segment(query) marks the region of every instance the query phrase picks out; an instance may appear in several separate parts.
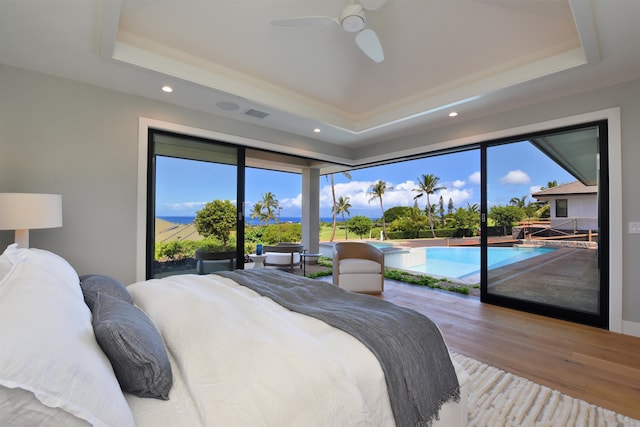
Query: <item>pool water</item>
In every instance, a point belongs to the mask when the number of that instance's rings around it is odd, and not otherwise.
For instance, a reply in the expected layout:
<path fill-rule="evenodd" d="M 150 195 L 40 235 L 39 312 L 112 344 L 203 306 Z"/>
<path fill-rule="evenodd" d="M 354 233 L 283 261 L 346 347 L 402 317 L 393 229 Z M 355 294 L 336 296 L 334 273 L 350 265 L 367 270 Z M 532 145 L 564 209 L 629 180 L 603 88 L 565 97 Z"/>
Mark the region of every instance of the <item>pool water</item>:
<path fill-rule="evenodd" d="M 368 244 L 380 249 L 388 248 L 394 246 L 388 243 L 372 241 L 367 241 Z"/>
<path fill-rule="evenodd" d="M 480 277 L 480 247 L 426 247 L 424 248 L 416 248 L 411 251 L 411 255 L 403 254 L 388 254 L 385 258 L 385 266 L 427 274 L 461 280 L 467 282 L 479 283 Z M 516 247 L 510 248 L 504 247 L 490 247 L 488 251 L 488 268 L 492 269 L 507 265 L 537 256 L 555 250 L 554 248 L 526 247 Z"/>

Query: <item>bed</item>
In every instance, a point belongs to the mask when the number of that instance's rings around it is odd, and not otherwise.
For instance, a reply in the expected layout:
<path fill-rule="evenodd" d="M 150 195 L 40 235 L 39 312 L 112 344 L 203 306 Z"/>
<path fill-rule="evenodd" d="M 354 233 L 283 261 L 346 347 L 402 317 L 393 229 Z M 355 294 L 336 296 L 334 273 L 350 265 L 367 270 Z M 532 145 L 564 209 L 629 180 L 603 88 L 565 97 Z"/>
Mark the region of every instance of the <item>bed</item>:
<path fill-rule="evenodd" d="M 79 276 L 65 260 L 50 252 L 34 249 L 20 249 L 11 244 L 0 258 L 0 425 L 197 426 L 269 426 L 432 425 L 437 427 L 466 426 L 469 379 L 465 372 L 453 363 L 438 331 L 427 346 L 414 341 L 405 331 L 411 329 L 392 324 L 384 333 L 372 333 L 397 317 L 409 319 L 417 313 L 397 307 L 371 296 L 353 294 L 329 284 L 271 269 L 260 269 L 203 275 L 184 275 L 134 283 L 126 288 L 115 279 L 99 275 Z M 406 361 L 387 343 L 404 341 L 425 353 Z M 415 323 L 428 325 L 429 320 L 419 315 Z M 431 368 L 412 368 L 414 363 L 424 363 Z M 336 314 L 343 305 L 348 315 Z M 400 391 L 399 383 L 412 385 Z M 364 308 L 353 310 L 354 303 Z"/>

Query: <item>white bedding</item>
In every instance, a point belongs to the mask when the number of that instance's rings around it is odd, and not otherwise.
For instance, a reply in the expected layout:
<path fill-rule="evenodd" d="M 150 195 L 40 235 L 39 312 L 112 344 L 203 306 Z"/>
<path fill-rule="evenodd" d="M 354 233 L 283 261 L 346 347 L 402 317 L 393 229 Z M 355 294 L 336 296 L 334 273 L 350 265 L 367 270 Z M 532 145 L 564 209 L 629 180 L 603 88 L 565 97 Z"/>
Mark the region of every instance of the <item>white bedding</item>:
<path fill-rule="evenodd" d="M 174 386 L 167 401 L 126 396 L 138 425 L 277 426 L 313 426 L 394 425 L 383 372 L 375 356 L 362 344 L 351 336 L 316 319 L 289 311 L 270 300 L 228 279 L 213 275 L 204 276 L 186 275 L 135 283 L 128 288 L 134 300 L 151 318 L 162 335 L 170 356 L 174 377 Z M 462 402 L 445 404 L 435 426 L 466 426 L 467 377 L 460 371 Z"/>
<path fill-rule="evenodd" d="M 173 376 L 173 387 L 167 400 L 124 395 L 111 363 L 120 363 L 119 359 L 110 360 L 96 340 L 88 300 L 90 290 L 120 297 L 131 303 L 123 285 L 112 279 L 103 282 L 79 283 L 78 273 L 63 259 L 48 251 L 23 249 L 10 245 L 0 256 L 0 333 L 0 341 L 4 344 L 0 366 L 0 426 L 55 425 L 138 426 L 312 426 L 395 425 L 381 365 L 370 350 L 353 337 L 314 318 L 292 312 L 232 281 L 218 276 L 179 276 L 133 284 L 128 289 L 136 303 L 147 312 L 158 329 L 166 346 Z M 136 346 L 130 354 L 141 360 L 156 361 L 157 349 L 146 346 L 148 329 L 138 329 L 134 323 L 126 322 L 115 329 L 119 345 Z M 457 370 L 462 402 L 444 404 L 433 427 L 466 426 L 466 401 L 468 393 L 468 376 Z M 155 341 L 163 355 L 162 343 Z M 156 383 L 143 385 L 153 388 Z"/>

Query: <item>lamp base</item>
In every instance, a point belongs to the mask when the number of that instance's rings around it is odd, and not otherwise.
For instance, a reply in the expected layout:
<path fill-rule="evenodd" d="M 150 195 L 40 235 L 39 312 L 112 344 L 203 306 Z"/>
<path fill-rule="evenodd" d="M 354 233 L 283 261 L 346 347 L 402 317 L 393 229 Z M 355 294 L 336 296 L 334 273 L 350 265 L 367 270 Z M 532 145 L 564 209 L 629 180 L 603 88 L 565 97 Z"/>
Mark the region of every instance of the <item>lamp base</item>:
<path fill-rule="evenodd" d="M 15 242 L 18 246 L 20 248 L 29 248 L 29 230 L 27 229 L 24 229 L 20 230 L 15 230 Z"/>

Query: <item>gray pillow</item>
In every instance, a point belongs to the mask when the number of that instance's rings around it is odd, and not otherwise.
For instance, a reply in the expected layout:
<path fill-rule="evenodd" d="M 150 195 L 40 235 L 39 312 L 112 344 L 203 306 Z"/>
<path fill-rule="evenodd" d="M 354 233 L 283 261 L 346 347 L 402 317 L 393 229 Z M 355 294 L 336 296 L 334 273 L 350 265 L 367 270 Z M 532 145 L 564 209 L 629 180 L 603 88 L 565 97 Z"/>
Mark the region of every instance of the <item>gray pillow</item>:
<path fill-rule="evenodd" d="M 86 304 L 93 312 L 93 307 L 98 293 L 102 293 L 117 298 L 130 304 L 133 304 L 133 301 L 125 286 L 117 280 L 109 276 L 92 274 L 80 276 L 80 284 Z"/>
<path fill-rule="evenodd" d="M 168 400 L 173 381 L 171 367 L 161 336 L 145 313 L 133 305 L 121 300 L 99 292 L 95 301 L 93 312 L 93 326 L 97 341 L 111 362 L 116 376 L 123 390 L 141 397 L 149 397 Z"/>

